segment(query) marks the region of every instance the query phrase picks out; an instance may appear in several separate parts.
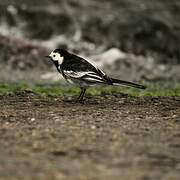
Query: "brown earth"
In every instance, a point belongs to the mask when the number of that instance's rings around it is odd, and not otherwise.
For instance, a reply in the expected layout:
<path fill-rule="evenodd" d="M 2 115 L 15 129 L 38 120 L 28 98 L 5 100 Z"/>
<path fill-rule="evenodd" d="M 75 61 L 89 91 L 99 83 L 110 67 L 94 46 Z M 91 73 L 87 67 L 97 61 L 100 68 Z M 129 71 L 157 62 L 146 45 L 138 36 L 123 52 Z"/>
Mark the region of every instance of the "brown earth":
<path fill-rule="evenodd" d="M 137 180 L 180 180 L 180 98 L 161 98 L 143 97 L 137 98 L 124 95 L 104 95 L 104 97 L 87 97 L 84 104 L 69 102 L 65 102 L 60 98 L 43 98 L 30 93 L 25 93 L 8 96 L 1 96 L 0 101 L 0 179 L 5 180 L 14 180 L 19 179 L 28 180 L 32 179 L 37 180 L 86 179 L 100 179 L 104 180 L 108 179 Z"/>

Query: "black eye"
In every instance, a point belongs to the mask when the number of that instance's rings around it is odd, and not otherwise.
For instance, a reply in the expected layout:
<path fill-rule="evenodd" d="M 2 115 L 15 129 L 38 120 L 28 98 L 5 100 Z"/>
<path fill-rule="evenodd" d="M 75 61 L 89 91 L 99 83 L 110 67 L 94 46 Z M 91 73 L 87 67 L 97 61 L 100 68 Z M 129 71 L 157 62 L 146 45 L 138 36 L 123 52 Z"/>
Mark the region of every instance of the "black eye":
<path fill-rule="evenodd" d="M 52 56 L 55 57 L 55 55 Z"/>

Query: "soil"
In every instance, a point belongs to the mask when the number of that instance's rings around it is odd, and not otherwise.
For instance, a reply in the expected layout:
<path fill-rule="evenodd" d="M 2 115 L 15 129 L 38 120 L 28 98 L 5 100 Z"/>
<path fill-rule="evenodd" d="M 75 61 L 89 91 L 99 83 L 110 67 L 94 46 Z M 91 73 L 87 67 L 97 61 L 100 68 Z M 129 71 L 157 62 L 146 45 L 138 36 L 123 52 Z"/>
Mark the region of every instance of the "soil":
<path fill-rule="evenodd" d="M 40 97 L 34 94 L 26 92 L 14 95 L 0 96 L 0 103 L 0 179 L 5 180 L 28 180 L 32 179 L 37 180 L 47 180 L 76 179 L 80 180 L 99 179 L 104 180 L 108 179 L 112 180 L 116 179 L 129 180 L 180 180 L 180 98 L 170 97 L 159 97 L 155 98 L 149 97 L 132 97 L 121 94 L 87 97 L 84 103 L 65 102 L 62 97 L 56 98 L 48 97 Z"/>

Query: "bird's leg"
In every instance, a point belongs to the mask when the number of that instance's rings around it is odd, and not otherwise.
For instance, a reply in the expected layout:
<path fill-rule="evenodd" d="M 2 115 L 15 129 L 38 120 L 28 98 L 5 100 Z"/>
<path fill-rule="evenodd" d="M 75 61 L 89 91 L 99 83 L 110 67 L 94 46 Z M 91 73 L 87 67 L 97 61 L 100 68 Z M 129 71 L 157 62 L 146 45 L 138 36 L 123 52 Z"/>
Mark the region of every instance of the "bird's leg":
<path fill-rule="evenodd" d="M 83 89 L 81 87 L 81 91 L 77 99 L 78 101 L 81 97 L 83 92 Z"/>
<path fill-rule="evenodd" d="M 79 96 L 77 100 L 80 101 L 82 101 L 85 93 L 86 92 L 86 88 L 81 88 L 81 91 Z"/>
<path fill-rule="evenodd" d="M 85 93 L 86 92 L 86 88 L 83 88 L 83 91 L 81 96 L 80 101 L 82 101 Z"/>

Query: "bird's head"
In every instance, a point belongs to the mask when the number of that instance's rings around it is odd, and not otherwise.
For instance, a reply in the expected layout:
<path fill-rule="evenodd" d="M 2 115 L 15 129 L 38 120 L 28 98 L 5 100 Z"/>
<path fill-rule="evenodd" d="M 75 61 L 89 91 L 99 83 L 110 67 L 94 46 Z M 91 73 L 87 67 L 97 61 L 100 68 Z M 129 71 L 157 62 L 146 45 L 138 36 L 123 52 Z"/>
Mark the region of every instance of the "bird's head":
<path fill-rule="evenodd" d="M 54 50 L 47 56 L 46 57 L 50 58 L 54 63 L 58 63 L 59 65 L 63 63 L 65 57 L 66 55 L 67 57 L 68 53 L 66 50 L 62 49 L 56 49 Z"/>

